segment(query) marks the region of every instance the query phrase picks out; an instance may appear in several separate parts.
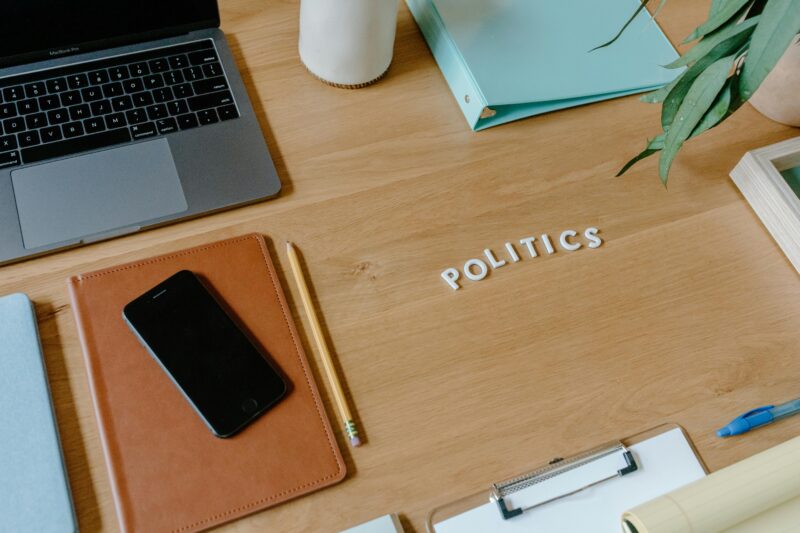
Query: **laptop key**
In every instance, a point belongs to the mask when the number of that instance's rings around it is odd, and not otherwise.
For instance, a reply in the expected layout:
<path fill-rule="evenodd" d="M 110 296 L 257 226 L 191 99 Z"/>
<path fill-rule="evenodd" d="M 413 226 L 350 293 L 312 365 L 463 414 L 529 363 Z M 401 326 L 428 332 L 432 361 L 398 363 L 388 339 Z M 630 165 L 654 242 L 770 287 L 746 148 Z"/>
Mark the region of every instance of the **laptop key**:
<path fill-rule="evenodd" d="M 75 106 L 69 108 L 70 118 L 74 121 L 78 121 L 90 117 L 90 109 L 88 104 L 83 104 Z"/>
<path fill-rule="evenodd" d="M 20 147 L 27 147 L 36 145 L 41 143 L 39 135 L 37 131 L 28 131 L 18 135 L 18 140 Z"/>
<path fill-rule="evenodd" d="M 83 88 L 88 85 L 88 78 L 86 74 L 81 73 L 68 76 L 67 80 L 69 88 L 74 90 Z"/>
<path fill-rule="evenodd" d="M 108 71 L 104 70 L 93 71 L 89 75 L 89 82 L 93 85 L 102 85 L 108 83 L 110 79 Z"/>
<path fill-rule="evenodd" d="M 126 117 L 129 124 L 133 125 L 148 121 L 147 112 L 143 109 L 134 109 L 126 112 Z"/>
<path fill-rule="evenodd" d="M 133 107 L 133 103 L 131 97 L 127 95 L 111 99 L 112 104 L 112 108 L 117 112 L 121 111 L 125 111 Z"/>
<path fill-rule="evenodd" d="M 157 126 L 159 134 L 166 134 L 174 132 L 178 130 L 178 126 L 176 120 L 173 118 L 167 118 L 155 121 Z"/>
<path fill-rule="evenodd" d="M 109 100 L 103 100 L 99 101 L 93 102 L 90 106 L 93 116 L 98 116 L 107 114 L 111 113 L 112 109 L 111 104 Z"/>
<path fill-rule="evenodd" d="M 0 152 L 15 149 L 19 146 L 18 145 L 17 140 L 15 135 L 8 135 L 0 137 Z"/>
<path fill-rule="evenodd" d="M 25 96 L 22 86 L 14 86 L 3 89 L 2 94 L 6 102 L 10 102 L 20 100 L 24 98 Z"/>
<path fill-rule="evenodd" d="M 34 99 L 20 101 L 17 105 L 20 114 L 29 114 L 38 112 L 40 110 L 39 107 L 38 100 Z"/>
<path fill-rule="evenodd" d="M 182 71 L 184 78 L 188 81 L 196 81 L 204 78 L 204 76 L 200 67 L 190 67 L 186 68 Z"/>
<path fill-rule="evenodd" d="M 70 122 L 62 126 L 64 137 L 69 138 L 80 136 L 84 134 L 83 126 L 81 122 Z"/>
<path fill-rule="evenodd" d="M 135 78 L 122 82 L 123 87 L 126 93 L 130 94 L 142 91 L 144 90 L 144 85 L 141 79 Z"/>
<path fill-rule="evenodd" d="M 46 81 L 46 86 L 49 93 L 56 93 L 61 92 L 67 89 L 67 84 L 65 78 L 56 78 Z"/>
<path fill-rule="evenodd" d="M 149 74 L 150 72 L 148 65 L 144 62 L 140 62 L 129 65 L 129 69 L 132 76 L 136 76 L 140 77 Z"/>
<path fill-rule="evenodd" d="M 149 65 L 150 71 L 154 73 L 159 72 L 163 72 L 169 69 L 169 65 L 166 58 L 159 58 L 149 61 Z"/>
<path fill-rule="evenodd" d="M 21 150 L 22 158 L 26 163 L 32 163 L 40 161 L 74 154 L 85 151 L 92 150 L 124 143 L 131 141 L 131 136 L 126 128 L 122 128 L 65 140 L 58 142 L 43 144 Z"/>
<path fill-rule="evenodd" d="M 12 103 L 8 103 L 4 104 L 0 104 L 0 119 L 10 118 L 17 115 L 17 111 L 16 104 Z"/>
<path fill-rule="evenodd" d="M 149 92 L 141 92 L 132 95 L 133 104 L 137 107 L 143 107 L 154 104 L 153 95 Z"/>
<path fill-rule="evenodd" d="M 80 91 L 75 90 L 61 93 L 61 101 L 63 106 L 65 107 L 82 103 L 82 99 Z"/>
<path fill-rule="evenodd" d="M 84 130 L 88 134 L 96 133 L 102 131 L 106 129 L 104 122 L 102 118 L 91 118 L 83 121 Z"/>
<path fill-rule="evenodd" d="M 155 104 L 147 108 L 147 113 L 151 121 L 152 120 L 156 120 L 166 118 L 168 114 L 166 106 L 162 104 Z"/>
<path fill-rule="evenodd" d="M 199 111 L 205 109 L 232 104 L 233 102 L 233 97 L 229 91 L 222 91 L 220 92 L 212 93 L 196 96 L 188 99 L 189 108 L 193 111 Z"/>
<path fill-rule="evenodd" d="M 2 169 L 20 165 L 21 163 L 18 151 L 12 151 L 10 152 L 0 153 L 0 169 Z"/>
<path fill-rule="evenodd" d="M 239 117 L 239 115 L 235 105 L 227 105 L 229 106 L 224 106 L 217 109 L 220 120 L 224 121 L 234 119 Z"/>
<path fill-rule="evenodd" d="M 131 126 L 130 129 L 131 134 L 134 140 L 137 140 L 142 138 L 151 137 L 156 135 L 156 129 L 155 125 L 151 122 L 149 122 Z"/>
<path fill-rule="evenodd" d="M 104 118 L 108 129 L 113 129 L 122 127 L 127 126 L 127 122 L 125 116 L 125 114 L 120 112 L 108 115 Z"/>
<path fill-rule="evenodd" d="M 47 95 L 39 98 L 39 106 L 42 111 L 46 111 L 57 108 L 61 106 L 60 99 L 57 95 Z"/>
<path fill-rule="evenodd" d="M 102 88 L 95 86 L 84 88 L 81 92 L 84 101 L 89 102 L 99 100 L 103 98 Z"/>
<path fill-rule="evenodd" d="M 62 139 L 63 138 L 60 127 L 56 126 L 44 128 L 40 131 L 41 137 L 43 143 L 54 142 Z"/>
<path fill-rule="evenodd" d="M 172 69 L 180 69 L 188 66 L 188 59 L 184 53 L 179 55 L 173 56 L 169 58 L 169 64 Z"/>
<path fill-rule="evenodd" d="M 154 75 L 147 76 L 143 78 L 144 84 L 146 88 L 151 90 L 159 88 L 164 86 L 164 82 L 163 77 L 159 74 L 152 74 Z"/>
<path fill-rule="evenodd" d="M 194 95 L 194 91 L 192 89 L 191 84 L 187 83 L 183 83 L 185 84 L 180 84 L 173 87 L 173 91 L 176 98 L 186 98 Z"/>
<path fill-rule="evenodd" d="M 25 93 L 28 98 L 36 98 L 45 94 L 46 90 L 45 84 L 42 82 L 36 82 L 25 85 Z"/>
<path fill-rule="evenodd" d="M 107 98 L 113 98 L 111 97 L 121 96 L 124 92 L 122 84 L 119 82 L 113 82 L 108 84 L 107 84 L 102 87 L 104 96 Z"/>
<path fill-rule="evenodd" d="M 168 87 L 164 87 L 154 90 L 152 93 L 154 99 L 156 103 L 161 103 L 173 100 L 173 94 L 172 90 Z"/>
<path fill-rule="evenodd" d="M 198 112 L 197 114 L 199 123 L 202 125 L 212 124 L 218 122 L 217 112 L 213 109 L 207 109 Z"/>
<path fill-rule="evenodd" d="M 130 76 L 127 66 L 120 66 L 118 67 L 113 67 L 108 70 L 110 80 L 113 82 L 117 82 L 126 79 Z"/>
<path fill-rule="evenodd" d="M 175 100 L 167 104 L 168 112 L 169 110 L 170 115 L 181 115 L 189 112 L 188 106 L 184 100 Z"/>
<path fill-rule="evenodd" d="M 216 53 L 214 49 L 209 49 L 207 50 L 199 51 L 188 54 L 188 58 L 191 65 L 199 65 L 207 63 L 217 62 L 218 60 Z"/>
<path fill-rule="evenodd" d="M 184 130 L 194 128 L 198 126 L 198 122 L 196 117 L 193 112 L 188 114 L 178 116 L 177 119 L 178 124 L 181 130 Z"/>
<path fill-rule="evenodd" d="M 64 123 L 68 121 L 69 119 L 68 113 L 66 109 L 57 109 L 48 112 L 47 114 L 49 123 L 53 125 Z"/>
<path fill-rule="evenodd" d="M 183 83 L 185 80 L 181 71 L 177 70 L 176 71 L 172 71 L 164 73 L 163 76 L 166 84 L 171 86 L 176 84 Z"/>
<path fill-rule="evenodd" d="M 28 115 L 25 119 L 27 128 L 30 130 L 37 129 L 43 127 L 47 125 L 47 119 L 45 113 L 40 112 Z"/>
<path fill-rule="evenodd" d="M 3 129 L 6 134 L 17 133 L 25 130 L 25 126 L 24 121 L 22 117 L 15 117 L 3 121 Z"/>
<path fill-rule="evenodd" d="M 206 77 L 214 77 L 224 75 L 220 63 L 211 63 L 203 65 L 202 68 L 203 72 Z"/>
<path fill-rule="evenodd" d="M 228 89 L 228 85 L 224 76 L 220 76 L 218 77 L 205 79 L 197 81 L 192 84 L 194 92 L 198 95 Z"/>

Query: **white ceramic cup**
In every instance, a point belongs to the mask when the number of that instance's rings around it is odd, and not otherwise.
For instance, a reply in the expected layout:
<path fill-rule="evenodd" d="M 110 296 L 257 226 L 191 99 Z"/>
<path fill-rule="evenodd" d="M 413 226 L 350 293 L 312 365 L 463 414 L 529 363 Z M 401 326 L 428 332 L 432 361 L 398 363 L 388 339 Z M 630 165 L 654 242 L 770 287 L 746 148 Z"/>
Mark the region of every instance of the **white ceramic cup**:
<path fill-rule="evenodd" d="M 310 72 L 325 82 L 332 85 L 353 88 L 365 86 L 380 79 L 388 69 L 392 60 L 397 18 L 398 0 L 301 0 L 299 50 L 301 59 Z"/>

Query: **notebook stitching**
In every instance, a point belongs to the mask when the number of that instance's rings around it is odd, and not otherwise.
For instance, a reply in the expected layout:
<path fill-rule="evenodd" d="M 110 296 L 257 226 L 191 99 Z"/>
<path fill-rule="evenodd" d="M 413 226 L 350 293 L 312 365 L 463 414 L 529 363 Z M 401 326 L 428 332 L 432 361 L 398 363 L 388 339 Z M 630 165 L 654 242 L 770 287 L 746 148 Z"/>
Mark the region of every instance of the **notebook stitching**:
<path fill-rule="evenodd" d="M 156 258 L 141 261 L 127 265 L 84 275 L 79 275 L 74 278 L 78 282 L 132 269 L 144 265 L 162 262 L 177 257 L 188 255 L 253 239 L 257 241 L 275 294 L 278 298 L 283 316 L 289 330 L 295 350 L 295 355 L 300 363 L 306 381 L 306 385 L 312 396 L 317 414 L 326 436 L 330 450 L 336 458 L 337 469 L 335 473 L 325 476 L 321 478 L 252 502 L 172 530 L 176 533 L 210 522 L 305 489 L 312 487 L 330 479 L 337 477 L 342 471 L 342 466 L 337 456 L 328 427 L 322 414 L 318 396 L 314 393 L 307 367 L 300 354 L 300 348 L 287 314 L 284 301 L 279 297 L 275 276 L 269 265 L 269 260 L 263 239 L 256 235 L 249 235 L 169 254 Z"/>

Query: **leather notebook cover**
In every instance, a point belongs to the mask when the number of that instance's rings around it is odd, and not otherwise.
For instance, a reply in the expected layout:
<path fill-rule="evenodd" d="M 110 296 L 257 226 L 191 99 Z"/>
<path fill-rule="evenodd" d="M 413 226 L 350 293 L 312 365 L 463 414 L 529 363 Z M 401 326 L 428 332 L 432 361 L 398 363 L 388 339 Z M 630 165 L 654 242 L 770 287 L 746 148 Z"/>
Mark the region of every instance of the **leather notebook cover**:
<path fill-rule="evenodd" d="M 176 532 L 203 530 L 303 495 L 344 479 L 346 470 L 291 317 L 263 236 L 252 234 L 70 278 L 69 285 L 120 524 L 125 531 Z M 234 437 L 225 439 L 216 438 L 122 320 L 122 310 L 126 304 L 182 268 L 197 273 L 261 349 L 269 354 L 291 385 L 286 397 Z"/>
<path fill-rule="evenodd" d="M 77 531 L 77 527 L 50 394 L 33 305 L 26 295 L 19 293 L 0 298 L 0 510 L 0 531 L 16 532 L 69 533 Z"/>

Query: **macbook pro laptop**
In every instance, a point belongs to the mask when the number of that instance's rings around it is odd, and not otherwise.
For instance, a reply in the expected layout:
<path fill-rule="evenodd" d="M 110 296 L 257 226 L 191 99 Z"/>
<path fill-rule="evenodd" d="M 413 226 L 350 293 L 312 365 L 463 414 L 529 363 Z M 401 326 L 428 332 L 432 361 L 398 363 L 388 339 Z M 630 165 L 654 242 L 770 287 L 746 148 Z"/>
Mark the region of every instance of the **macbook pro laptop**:
<path fill-rule="evenodd" d="M 0 264 L 61 249 L 113 237 L 275 196 L 281 186 L 254 112 L 221 30 L 216 0 L 15 0 L 3 3 L 0 19 Z"/>

